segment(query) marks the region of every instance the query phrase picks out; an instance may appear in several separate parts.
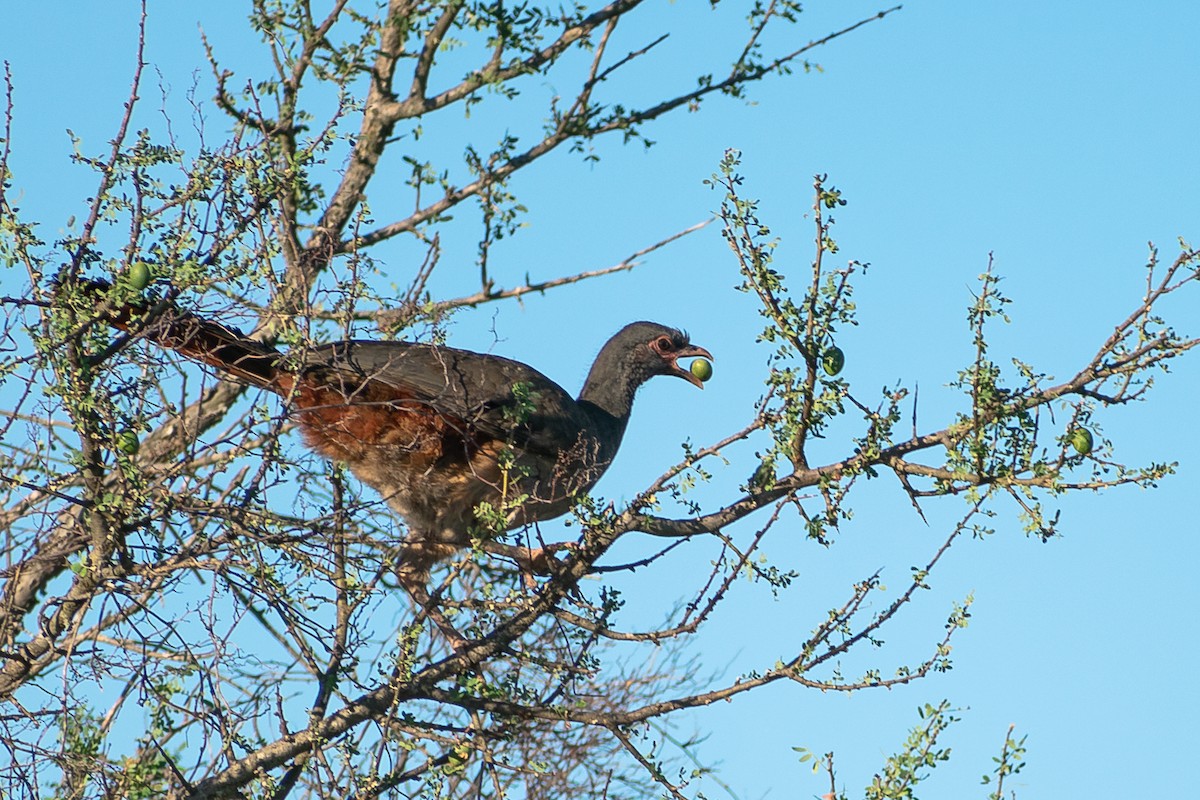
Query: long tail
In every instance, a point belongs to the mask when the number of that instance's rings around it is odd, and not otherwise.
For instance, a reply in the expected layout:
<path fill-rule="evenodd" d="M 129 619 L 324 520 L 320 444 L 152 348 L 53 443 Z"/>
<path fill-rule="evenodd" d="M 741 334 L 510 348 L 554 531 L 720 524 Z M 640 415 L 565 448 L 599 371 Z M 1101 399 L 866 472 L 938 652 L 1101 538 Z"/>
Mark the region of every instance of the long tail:
<path fill-rule="evenodd" d="M 213 366 L 233 377 L 282 394 L 291 388 L 291 372 L 285 369 L 283 355 L 273 347 L 250 339 L 242 332 L 203 318 L 173 305 L 146 307 L 130 304 L 115 307 L 105 299 L 110 287 L 101 280 L 88 283 L 85 292 L 96 297 L 102 313 L 109 323 L 120 330 L 139 333 L 148 341 L 180 353 L 186 357 Z M 138 318 L 148 314 L 151 318 L 142 326 Z"/>

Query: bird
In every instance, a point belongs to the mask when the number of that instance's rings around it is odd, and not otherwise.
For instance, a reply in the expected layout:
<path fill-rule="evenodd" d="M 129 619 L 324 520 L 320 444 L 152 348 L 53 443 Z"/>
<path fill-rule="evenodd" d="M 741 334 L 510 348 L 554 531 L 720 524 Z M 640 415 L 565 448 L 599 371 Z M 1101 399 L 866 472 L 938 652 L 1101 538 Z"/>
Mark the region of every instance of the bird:
<path fill-rule="evenodd" d="M 306 446 L 325 457 L 345 464 L 360 481 L 378 492 L 389 507 L 407 523 L 408 531 L 398 557 L 402 579 L 424 581 L 431 567 L 467 546 L 480 528 L 477 511 L 488 506 L 504 515 L 508 528 L 553 519 L 569 512 L 576 497 L 590 490 L 607 470 L 621 445 L 638 388 L 657 375 L 675 376 L 703 389 L 703 381 L 678 363 L 682 358 L 714 358 L 706 348 L 692 344 L 685 331 L 644 320 L 625 325 L 600 348 L 577 398 L 532 366 L 506 358 L 437 344 L 350 339 L 284 351 L 166 301 L 154 304 L 105 304 L 109 324 L 211 367 L 230 377 L 279 395 L 289 408 Z M 107 284 L 94 281 L 91 292 L 107 291 Z"/>

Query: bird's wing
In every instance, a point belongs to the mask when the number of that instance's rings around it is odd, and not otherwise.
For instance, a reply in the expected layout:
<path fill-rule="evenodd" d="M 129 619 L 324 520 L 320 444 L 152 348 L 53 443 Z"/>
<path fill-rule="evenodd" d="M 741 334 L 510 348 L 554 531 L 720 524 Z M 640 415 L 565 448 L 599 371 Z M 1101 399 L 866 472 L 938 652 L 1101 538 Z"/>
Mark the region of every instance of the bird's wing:
<path fill-rule="evenodd" d="M 589 418 L 572 397 L 555 382 L 528 365 L 494 355 L 481 354 L 438 345 L 397 342 L 347 341 L 315 347 L 304 355 L 305 370 L 325 373 L 351 387 L 369 382 L 394 389 L 400 402 L 418 402 L 441 414 L 462 421 L 470 431 L 513 444 L 529 452 L 553 456 L 574 445 L 588 425 Z"/>

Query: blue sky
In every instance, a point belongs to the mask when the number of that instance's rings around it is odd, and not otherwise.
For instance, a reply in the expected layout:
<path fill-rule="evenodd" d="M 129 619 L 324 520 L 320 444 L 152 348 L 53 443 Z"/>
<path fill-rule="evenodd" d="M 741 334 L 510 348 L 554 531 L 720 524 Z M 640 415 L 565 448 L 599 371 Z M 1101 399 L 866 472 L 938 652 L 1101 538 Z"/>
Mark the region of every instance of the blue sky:
<path fill-rule="evenodd" d="M 720 198 L 703 183 L 727 147 L 742 149 L 747 194 L 761 199 L 763 217 L 783 239 L 778 264 L 800 278 L 811 256 L 810 187 L 814 173 L 827 173 L 850 201 L 837 214 L 841 256 L 873 264 L 857 291 L 860 326 L 841 336 L 851 386 L 866 396 L 898 381 L 921 388 L 922 429 L 940 428 L 959 405 L 945 385 L 971 356 L 965 312 L 975 280 L 993 253 L 1014 321 L 993 343 L 998 361 L 1014 355 L 1064 379 L 1083 364 L 1139 299 L 1150 240 L 1170 259 L 1177 238 L 1200 239 L 1200 159 L 1197 155 L 1200 5 L 1182 2 L 1087 4 L 921 0 L 812 55 L 823 69 L 751 88 L 752 105 L 719 98 L 646 128 L 654 148 L 598 142 L 596 166 L 561 151 L 518 177 L 512 187 L 529 208 L 526 230 L 496 246 L 491 263 L 501 285 L 605 266 L 710 215 Z M 884 667 L 934 641 L 952 601 L 975 592 L 973 625 L 957 640 L 955 671 L 896 691 L 835 698 L 785 686 L 676 720 L 679 729 L 712 732 L 700 750 L 743 799 L 811 796 L 826 790 L 798 764 L 792 746 L 837 751 L 839 774 L 853 794 L 905 736 L 918 704 L 946 697 L 968 710 L 946 739 L 956 755 L 920 793 L 926 798 L 973 796 L 1010 723 L 1029 736 L 1028 768 L 1011 785 L 1021 798 L 1181 796 L 1192 788 L 1200 697 L 1190 677 L 1197 660 L 1194 566 L 1200 558 L 1193 501 L 1199 474 L 1193 400 L 1200 368 L 1193 357 L 1162 378 L 1146 403 L 1101 413 L 1102 426 L 1124 461 L 1179 460 L 1179 472 L 1152 492 L 1124 489 L 1064 501 L 1063 537 L 1046 544 L 1024 538 L 1013 514 L 1002 514 L 992 539 L 958 543 L 929 591 L 887 638 Z M 701 395 L 680 382 L 644 389 L 621 457 L 598 490 L 611 498 L 629 497 L 675 459 L 681 439 L 707 444 L 748 419 L 766 355 L 752 343 L 760 322 L 749 299 L 735 293 L 736 267 L 713 226 L 657 254 L 631 274 L 457 317 L 451 343 L 526 359 L 574 391 L 601 342 L 625 320 L 649 317 L 685 327 L 716 355 L 716 375 Z M 91 174 L 68 163 L 70 127 L 94 153 L 115 131 L 132 69 L 133 3 L 13 3 L 0 42 L 16 87 L 14 165 L 23 209 L 53 232 L 80 210 L 94 183 Z M 867 485 L 854 518 L 831 550 L 780 535 L 770 553 L 801 571 L 797 587 L 778 600 L 751 586 L 701 636 L 702 674 L 730 675 L 774 661 L 791 627 L 807 632 L 853 581 L 881 567 L 895 586 L 936 548 L 961 508 L 955 501 L 930 509 L 927 528 L 893 485 Z M 718 13 L 697 2 L 656 4 L 620 32 L 631 49 L 672 28 L 672 36 L 611 91 L 693 86 L 697 55 L 711 55 L 717 69 L 740 49 L 726 32 L 740 16 L 726 0 Z M 254 64 L 253 39 L 240 29 L 241 6 L 152 3 L 148 60 L 170 87 L 169 107 L 180 109 L 195 70 L 201 99 L 212 94 L 196 28 L 201 23 L 227 64 L 239 70 Z M 624 579 L 630 623 L 654 621 L 678 596 L 667 572 Z M 812 2 L 792 37 L 812 39 L 886 6 L 854 2 Z M 472 237 L 447 242 L 437 290 L 447 296 L 475 290 Z M 1166 307 L 1183 332 L 1200 333 L 1193 297 Z M 703 495 L 717 503 L 744 477 L 744 459 Z M 412 257 L 398 245 L 375 253 L 404 276 Z M 711 552 L 697 545 L 672 566 L 702 569 Z M 541 103 L 561 87 L 534 82 L 521 102 Z M 836 459 L 854 428 L 823 444 L 823 454 Z M 156 93 L 144 91 L 146 124 L 155 124 Z M 506 130 L 513 110 L 477 122 Z M 390 200 L 378 184 L 372 206 L 382 213 Z"/>

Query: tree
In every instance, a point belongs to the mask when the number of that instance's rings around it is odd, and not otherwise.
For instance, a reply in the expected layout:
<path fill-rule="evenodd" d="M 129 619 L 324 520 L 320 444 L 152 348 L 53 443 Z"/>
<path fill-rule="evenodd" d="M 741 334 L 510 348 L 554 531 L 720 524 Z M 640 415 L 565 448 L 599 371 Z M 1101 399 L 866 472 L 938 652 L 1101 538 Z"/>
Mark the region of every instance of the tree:
<path fill-rule="evenodd" d="M 852 292 L 866 265 L 840 261 L 831 215 L 845 200 L 824 177 L 813 183 L 815 246 L 811 270 L 797 284 L 773 263 L 773 236 L 742 188 L 736 153 L 728 153 L 712 180 L 743 291 L 759 299 L 771 358 L 761 402 L 739 414 L 722 440 L 695 447 L 628 503 L 581 496 L 570 527 L 507 532 L 515 542 L 570 541 L 557 573 L 530 586 L 509 562 L 473 552 L 433 575 L 434 607 L 412 602 L 395 580 L 392 553 L 404 530 L 339 470 L 299 451 L 278 406 L 105 328 L 79 282 L 92 276 L 114 279 L 113 302 L 138 296 L 177 303 L 252 329 L 261 340 L 301 346 L 377 326 L 385 336 L 444 337 L 451 313 L 601 277 L 633 263 L 502 288 L 488 258 L 494 244 L 516 233 L 523 211 L 510 180 L 562 147 L 592 159 L 591 143 L 608 133 L 639 141 L 652 121 L 797 67 L 811 50 L 868 22 L 777 53 L 765 50 L 766 33 L 797 19 L 793 3 L 756 4 L 731 70 L 647 103 L 622 102 L 605 91 L 629 64 L 654 57 L 657 38 L 616 47 L 618 23 L 636 24 L 638 1 L 574 11 L 461 3 L 394 3 L 374 15 L 339 3 L 315 17 L 305 4 L 256 4 L 252 16 L 275 70 L 247 81 L 224 70 L 219 42 L 209 48 L 216 104 L 230 122 L 228 135 L 205 126 L 196 143 L 154 128 L 137 129 L 145 80 L 140 66 L 111 151 L 78 157 L 100 180 L 77 229 L 48 244 L 5 195 L 3 258 L 28 276 L 24 297 L 7 299 L 3 476 L 7 557 L 0 682 L 13 791 L 176 796 L 446 794 L 605 795 L 688 792 L 688 769 L 665 760 L 654 724 L 674 712 L 788 681 L 822 691 L 858 691 L 910 682 L 949 666 L 949 640 L 969 619 L 968 602 L 954 609 L 926 657 L 893 671 L 877 664 L 845 677 L 833 665 L 871 644 L 921 587 L 955 540 L 986 531 L 999 503 L 1016 503 L 1036 536 L 1054 535 L 1053 498 L 1066 492 L 1156 482 L 1171 466 L 1124 467 L 1099 434 L 1098 409 L 1144 396 L 1153 372 L 1195 345 L 1158 319 L 1157 304 L 1195 279 L 1195 250 L 1149 269 L 1146 296 L 1070 380 L 1051 383 L 1032 366 L 993 357 L 987 335 L 1008 304 L 991 270 L 983 274 L 970 317 L 976 356 L 956 378 L 965 403 L 956 417 L 917 426 L 914 393 L 899 385 L 870 400 L 841 379 L 837 335 L 855 321 Z M 849 492 L 875 476 L 894 476 L 918 511 L 957 496 L 967 501 L 960 520 L 895 600 L 875 611 L 879 575 L 864 575 L 841 604 L 788 644 L 792 657 L 732 681 L 681 680 L 703 624 L 745 578 L 786 590 L 791 568 L 758 561 L 763 542 L 787 529 L 826 543 L 849 514 Z M 620 597 L 603 581 L 615 542 L 648 534 L 667 542 L 646 560 L 670 563 L 679 541 L 700 537 L 711 544 L 712 566 L 655 630 L 624 630 Z M 883 769 L 867 796 L 900 797 L 946 752 L 936 741 L 954 711 L 935 705 Z M 478 236 L 479 290 L 449 299 L 433 290 L 443 240 L 469 208 Z M 539 135 L 503 130 L 496 145 L 480 145 L 475 120 L 505 102 Z M 459 165 L 444 159 L 443 118 L 459 107 L 472 114 Z M 839 458 L 811 463 L 814 439 L 853 420 L 857 431 Z M 523 91 L 534 75 L 579 88 L 530 114 Z M 378 185 L 383 175 L 404 175 L 413 212 L 398 212 Z M 428 615 L 448 614 L 470 641 L 455 651 Z M 720 484 L 727 501 L 703 508 L 688 490 L 704 480 Z M 119 732 L 134 700 L 150 710 L 148 731 Z M 1000 769 L 1014 768 L 1023 746 L 1009 735 Z M 644 653 L 666 647 L 671 656 L 655 668 Z M 118 685 L 116 703 L 97 693 Z M 1065 402 L 1065 422 L 1048 413 Z"/>

